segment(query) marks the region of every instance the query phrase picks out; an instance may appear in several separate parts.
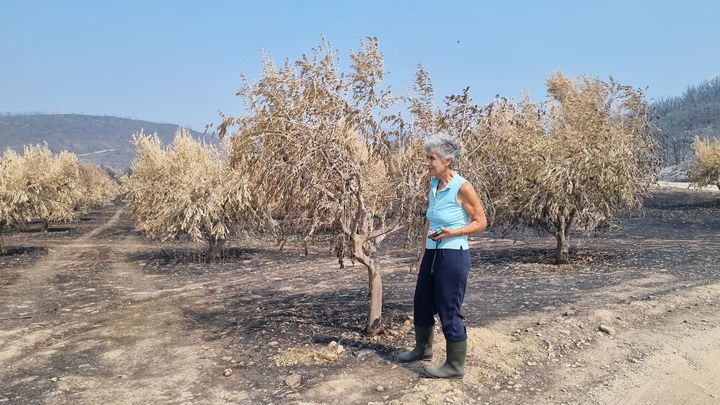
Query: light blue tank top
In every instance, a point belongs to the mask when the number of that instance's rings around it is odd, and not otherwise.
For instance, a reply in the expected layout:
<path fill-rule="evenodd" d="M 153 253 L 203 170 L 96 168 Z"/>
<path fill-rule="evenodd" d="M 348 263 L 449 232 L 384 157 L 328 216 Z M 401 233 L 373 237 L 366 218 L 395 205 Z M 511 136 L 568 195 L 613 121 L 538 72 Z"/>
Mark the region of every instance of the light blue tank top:
<path fill-rule="evenodd" d="M 450 182 L 441 190 L 437 190 L 439 183 L 439 178 L 433 177 L 430 182 L 429 201 L 426 217 L 429 223 L 429 235 L 434 230 L 439 230 L 441 226 L 451 229 L 459 228 L 469 224 L 469 218 L 465 210 L 457 201 L 457 195 L 460 187 L 467 181 L 456 172 Z M 426 234 L 426 248 L 431 249 L 469 249 L 468 240 L 468 235 L 443 238 L 439 244 L 435 241 L 428 239 Z"/>

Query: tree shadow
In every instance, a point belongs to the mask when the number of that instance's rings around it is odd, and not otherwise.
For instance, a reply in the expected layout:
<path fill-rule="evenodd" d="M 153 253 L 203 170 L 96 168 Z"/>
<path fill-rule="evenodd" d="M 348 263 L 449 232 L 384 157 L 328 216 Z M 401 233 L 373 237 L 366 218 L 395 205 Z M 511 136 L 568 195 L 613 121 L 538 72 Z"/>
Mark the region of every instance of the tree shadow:
<path fill-rule="evenodd" d="M 172 267 L 177 265 L 190 264 L 233 263 L 238 263 L 246 261 L 264 252 L 264 249 L 232 247 L 224 250 L 218 259 L 214 260 L 205 248 L 198 248 L 177 246 L 173 247 L 156 249 L 127 254 L 128 259 L 136 261 L 140 261 L 153 264 L 159 267 Z"/>
<path fill-rule="evenodd" d="M 713 192 L 701 191 L 691 189 L 687 190 L 678 190 L 671 192 L 656 192 L 643 203 L 643 208 L 657 210 L 677 210 L 700 209 L 707 209 L 720 208 L 720 194 Z M 678 194 L 685 194 L 679 199 Z"/>
<path fill-rule="evenodd" d="M 555 265 L 555 258 L 556 250 L 549 248 L 541 248 L 522 246 L 514 246 L 510 247 L 476 251 L 472 256 L 473 266 L 481 264 L 503 265 L 514 264 L 532 264 Z M 573 265 L 589 262 L 604 262 L 616 260 L 624 258 L 623 252 L 618 251 L 600 250 L 596 249 L 580 248 L 571 246 L 569 249 L 569 257 Z M 562 266 L 556 266 L 557 269 L 562 269 Z"/>
<path fill-rule="evenodd" d="M 36 256 L 43 256 L 48 254 L 48 248 L 43 246 L 6 246 L 6 252 L 0 255 L 0 257 L 5 257 L 25 255 Z"/>

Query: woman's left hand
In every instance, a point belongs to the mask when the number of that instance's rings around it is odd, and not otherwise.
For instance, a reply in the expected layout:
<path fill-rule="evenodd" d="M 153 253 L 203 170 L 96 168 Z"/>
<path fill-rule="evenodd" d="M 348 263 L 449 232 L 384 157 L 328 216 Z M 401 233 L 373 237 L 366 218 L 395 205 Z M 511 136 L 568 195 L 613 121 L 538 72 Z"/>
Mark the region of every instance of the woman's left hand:
<path fill-rule="evenodd" d="M 430 239 L 434 241 L 439 241 L 444 238 L 447 237 L 452 236 L 452 232 L 450 229 L 441 226 L 440 228 L 440 232 L 435 235 L 435 236 Z"/>

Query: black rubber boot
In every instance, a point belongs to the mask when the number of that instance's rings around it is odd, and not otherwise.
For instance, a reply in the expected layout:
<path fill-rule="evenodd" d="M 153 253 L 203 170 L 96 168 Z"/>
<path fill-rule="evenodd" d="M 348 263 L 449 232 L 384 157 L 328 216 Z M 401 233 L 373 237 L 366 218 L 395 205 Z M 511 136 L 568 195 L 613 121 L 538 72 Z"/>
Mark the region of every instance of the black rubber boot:
<path fill-rule="evenodd" d="M 419 360 L 424 360 L 431 359 L 433 354 L 432 350 L 433 338 L 433 327 L 423 327 L 415 326 L 415 335 L 416 345 L 413 350 L 400 353 L 397 357 L 398 362 L 409 362 Z"/>
<path fill-rule="evenodd" d="M 425 373 L 428 378 L 462 378 L 464 375 L 464 366 L 467 348 L 467 340 L 459 342 L 447 342 L 446 348 L 447 354 L 447 358 L 445 363 L 443 366 L 436 368 L 425 368 Z"/>

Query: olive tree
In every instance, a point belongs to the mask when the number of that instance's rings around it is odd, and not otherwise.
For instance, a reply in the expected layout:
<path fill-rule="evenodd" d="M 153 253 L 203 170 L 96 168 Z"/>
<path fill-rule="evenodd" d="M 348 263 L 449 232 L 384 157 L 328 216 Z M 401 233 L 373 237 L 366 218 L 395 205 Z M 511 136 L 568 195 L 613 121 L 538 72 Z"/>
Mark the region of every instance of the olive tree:
<path fill-rule="evenodd" d="M 695 138 L 692 146 L 695 154 L 695 159 L 688 164 L 689 179 L 692 183 L 692 185 L 699 188 L 713 185 L 720 189 L 720 139 L 707 139 Z"/>
<path fill-rule="evenodd" d="M 42 220 L 44 230 L 48 230 L 50 222 L 70 221 L 77 218 L 79 213 L 76 209 L 76 204 L 82 198 L 78 178 L 77 156 L 73 153 L 65 151 L 55 154 L 45 144 L 25 146 L 22 158 L 24 167 L 23 176 L 26 183 L 26 192 L 31 208 L 32 216 Z"/>
<path fill-rule="evenodd" d="M 24 177 L 25 171 L 24 161 L 21 156 L 14 151 L 8 149 L 2 156 L 0 160 L 0 255 L 7 252 L 2 236 L 3 232 L 9 227 L 26 223 L 32 219 L 32 213 L 29 195 L 27 189 L 27 182 Z"/>
<path fill-rule="evenodd" d="M 116 198 L 119 192 L 119 184 L 110 176 L 106 170 L 97 165 L 81 161 L 78 165 L 78 178 L 80 190 L 80 199 L 76 205 L 81 209 L 93 206 L 101 205 L 109 202 Z"/>
<path fill-rule="evenodd" d="M 81 196 L 78 184 L 78 175 L 77 158 L 73 153 L 64 151 L 54 155 L 47 145 L 25 145 L 22 156 L 11 149 L 5 152 L 0 163 L 0 234 L 9 227 L 26 223 L 35 217 L 43 220 L 43 229 L 47 232 L 50 222 L 72 220 L 78 216 L 76 205 Z M 5 248 L 0 240 L 0 251 L 4 252 Z"/>
<path fill-rule="evenodd" d="M 227 237 L 236 226 L 241 225 L 250 207 L 250 196 L 247 179 L 244 174 L 230 168 L 227 152 L 197 141 L 184 129 L 179 129 L 171 145 L 164 147 L 157 135 L 136 134 L 133 139 L 138 157 L 133 161 L 131 174 L 123 179 L 123 190 L 130 216 L 148 236 L 165 240 L 174 239 L 182 235 L 188 235 L 195 241 L 208 242 L 210 259 L 220 258 Z"/>
<path fill-rule="evenodd" d="M 345 257 L 363 265 L 368 274 L 369 304 L 366 332 L 371 335 L 382 331 L 382 281 L 378 252 L 384 239 L 393 232 L 417 223 L 424 182 L 422 143 L 391 109 L 398 97 L 380 86 L 384 77 L 383 60 L 376 38 L 368 37 L 356 53 L 351 53 L 350 70 L 342 73 L 336 53 L 327 42 L 296 61 L 277 66 L 267 57 L 261 78 L 253 83 L 246 82 L 238 94 L 246 103 L 248 113 L 236 116 L 226 115 L 219 127 L 221 137 L 228 135 L 232 142 L 236 166 L 253 168 L 253 186 L 262 200 L 264 209 L 277 220 L 281 234 L 299 234 L 306 240 L 323 231 L 334 233 L 333 244 L 341 266 Z"/>
<path fill-rule="evenodd" d="M 554 236 L 557 242 L 556 263 L 569 263 L 569 238 L 572 229 L 579 229 L 589 231 L 612 220 L 619 211 L 640 206 L 657 176 L 656 144 L 650 134 L 648 108 L 642 91 L 616 82 L 612 78 L 607 82 L 588 77 L 570 78 L 558 72 L 547 78 L 548 100 L 544 105 L 534 104 L 526 97 L 516 106 L 501 103 L 489 112 L 490 133 L 493 138 L 491 153 L 501 155 L 502 181 L 497 184 L 495 204 L 499 220 L 507 224 L 522 224 L 544 230 Z"/>

